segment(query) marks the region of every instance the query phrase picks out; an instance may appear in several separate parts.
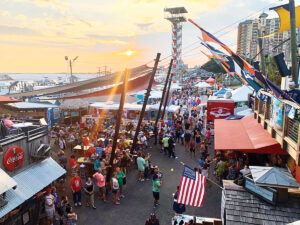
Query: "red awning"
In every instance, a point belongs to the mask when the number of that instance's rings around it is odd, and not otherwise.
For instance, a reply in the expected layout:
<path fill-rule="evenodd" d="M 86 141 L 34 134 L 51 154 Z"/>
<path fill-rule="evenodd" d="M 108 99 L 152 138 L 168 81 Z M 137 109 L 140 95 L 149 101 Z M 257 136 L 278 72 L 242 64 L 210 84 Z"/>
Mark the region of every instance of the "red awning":
<path fill-rule="evenodd" d="M 246 152 L 250 153 L 271 154 L 287 154 L 287 152 L 283 150 L 278 142 L 273 138 L 270 135 L 254 118 L 252 114 L 243 118 L 239 120 L 234 120 L 216 119 L 214 124 L 215 128 L 215 150 L 228 150 Z"/>
<path fill-rule="evenodd" d="M 9 103 L 20 102 L 20 100 L 15 99 L 11 97 L 5 96 L 1 96 L 0 94 L 0 104 L 5 104 Z"/>

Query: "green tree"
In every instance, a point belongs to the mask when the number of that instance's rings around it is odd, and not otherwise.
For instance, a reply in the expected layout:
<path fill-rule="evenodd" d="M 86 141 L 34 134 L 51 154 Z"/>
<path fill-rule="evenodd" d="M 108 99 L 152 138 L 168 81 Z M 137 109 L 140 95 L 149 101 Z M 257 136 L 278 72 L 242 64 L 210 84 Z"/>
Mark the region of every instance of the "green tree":
<path fill-rule="evenodd" d="M 201 68 L 209 72 L 216 73 L 214 74 L 221 73 L 226 73 L 222 67 L 215 62 L 215 60 L 211 59 L 203 65 L 202 64 Z"/>
<path fill-rule="evenodd" d="M 267 78 L 272 81 L 272 82 L 278 86 L 280 86 L 281 82 L 281 76 L 278 70 L 278 68 L 276 64 L 275 60 L 273 56 L 266 58 L 265 62 L 266 66 L 266 68 Z"/>

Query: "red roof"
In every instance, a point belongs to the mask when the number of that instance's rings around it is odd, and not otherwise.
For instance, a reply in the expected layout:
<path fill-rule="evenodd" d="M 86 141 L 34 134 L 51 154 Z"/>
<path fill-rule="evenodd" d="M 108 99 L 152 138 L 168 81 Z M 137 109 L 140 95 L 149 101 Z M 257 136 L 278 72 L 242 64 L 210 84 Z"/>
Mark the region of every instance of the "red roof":
<path fill-rule="evenodd" d="M 228 150 L 246 152 L 250 153 L 273 154 L 287 154 L 287 152 L 283 150 L 278 142 L 273 138 L 270 135 L 254 118 L 252 114 L 243 118 L 239 120 L 235 120 L 215 119 L 215 150 Z"/>
<path fill-rule="evenodd" d="M 0 104 L 4 104 L 16 102 L 20 102 L 20 101 L 11 97 L 5 96 L 1 96 L 0 94 Z"/>
<path fill-rule="evenodd" d="M 211 84 L 213 84 L 217 81 L 211 77 L 209 78 L 204 82 Z"/>

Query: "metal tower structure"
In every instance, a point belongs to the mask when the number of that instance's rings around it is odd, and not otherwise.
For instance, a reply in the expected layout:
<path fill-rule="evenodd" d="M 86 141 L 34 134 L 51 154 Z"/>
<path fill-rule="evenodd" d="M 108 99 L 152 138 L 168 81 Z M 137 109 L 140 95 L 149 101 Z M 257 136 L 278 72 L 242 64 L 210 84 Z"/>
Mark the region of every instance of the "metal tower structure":
<path fill-rule="evenodd" d="M 182 50 L 182 23 L 186 22 L 186 19 L 184 15 L 188 11 L 183 7 L 176 7 L 174 8 L 166 8 L 164 9 L 165 15 L 165 19 L 169 20 L 172 24 L 172 50 L 173 66 L 172 70 L 173 76 L 175 76 L 178 80 L 179 76 L 179 71 L 180 67 L 182 64 L 181 54 Z"/>

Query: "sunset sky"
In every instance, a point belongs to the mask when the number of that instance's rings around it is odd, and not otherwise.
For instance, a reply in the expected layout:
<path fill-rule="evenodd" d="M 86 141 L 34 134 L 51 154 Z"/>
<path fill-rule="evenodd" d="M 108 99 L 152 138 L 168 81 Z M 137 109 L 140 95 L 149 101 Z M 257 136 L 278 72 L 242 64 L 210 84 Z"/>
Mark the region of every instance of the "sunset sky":
<path fill-rule="evenodd" d="M 163 8 L 168 7 L 184 6 L 188 11 L 187 17 L 192 19 L 204 28 L 213 33 L 248 16 L 252 18 L 257 17 L 259 10 L 264 8 L 267 13 L 269 7 L 284 3 L 284 1 L 272 0 L 0 0 L 0 73 L 11 73 L 15 72 L 34 73 L 43 72 L 51 73 L 68 71 L 68 66 L 64 58 L 65 54 L 70 57 L 80 56 L 74 64 L 73 72 L 97 72 L 97 67 L 106 65 L 114 71 L 120 70 L 126 67 L 141 65 L 155 58 L 156 52 L 161 52 L 163 58 L 171 54 L 171 25 L 164 17 Z M 190 45 L 196 42 L 201 33 L 192 25 L 186 22 L 183 29 L 183 60 L 190 66 L 202 64 L 207 60 L 199 51 L 200 44 Z M 237 30 L 237 23 L 215 34 L 233 49 L 236 49 Z M 129 59 L 123 52 L 129 49 L 137 52 Z M 300 4 L 299 0 L 296 0 L 296 5 Z M 161 63 L 166 64 L 167 60 Z"/>

